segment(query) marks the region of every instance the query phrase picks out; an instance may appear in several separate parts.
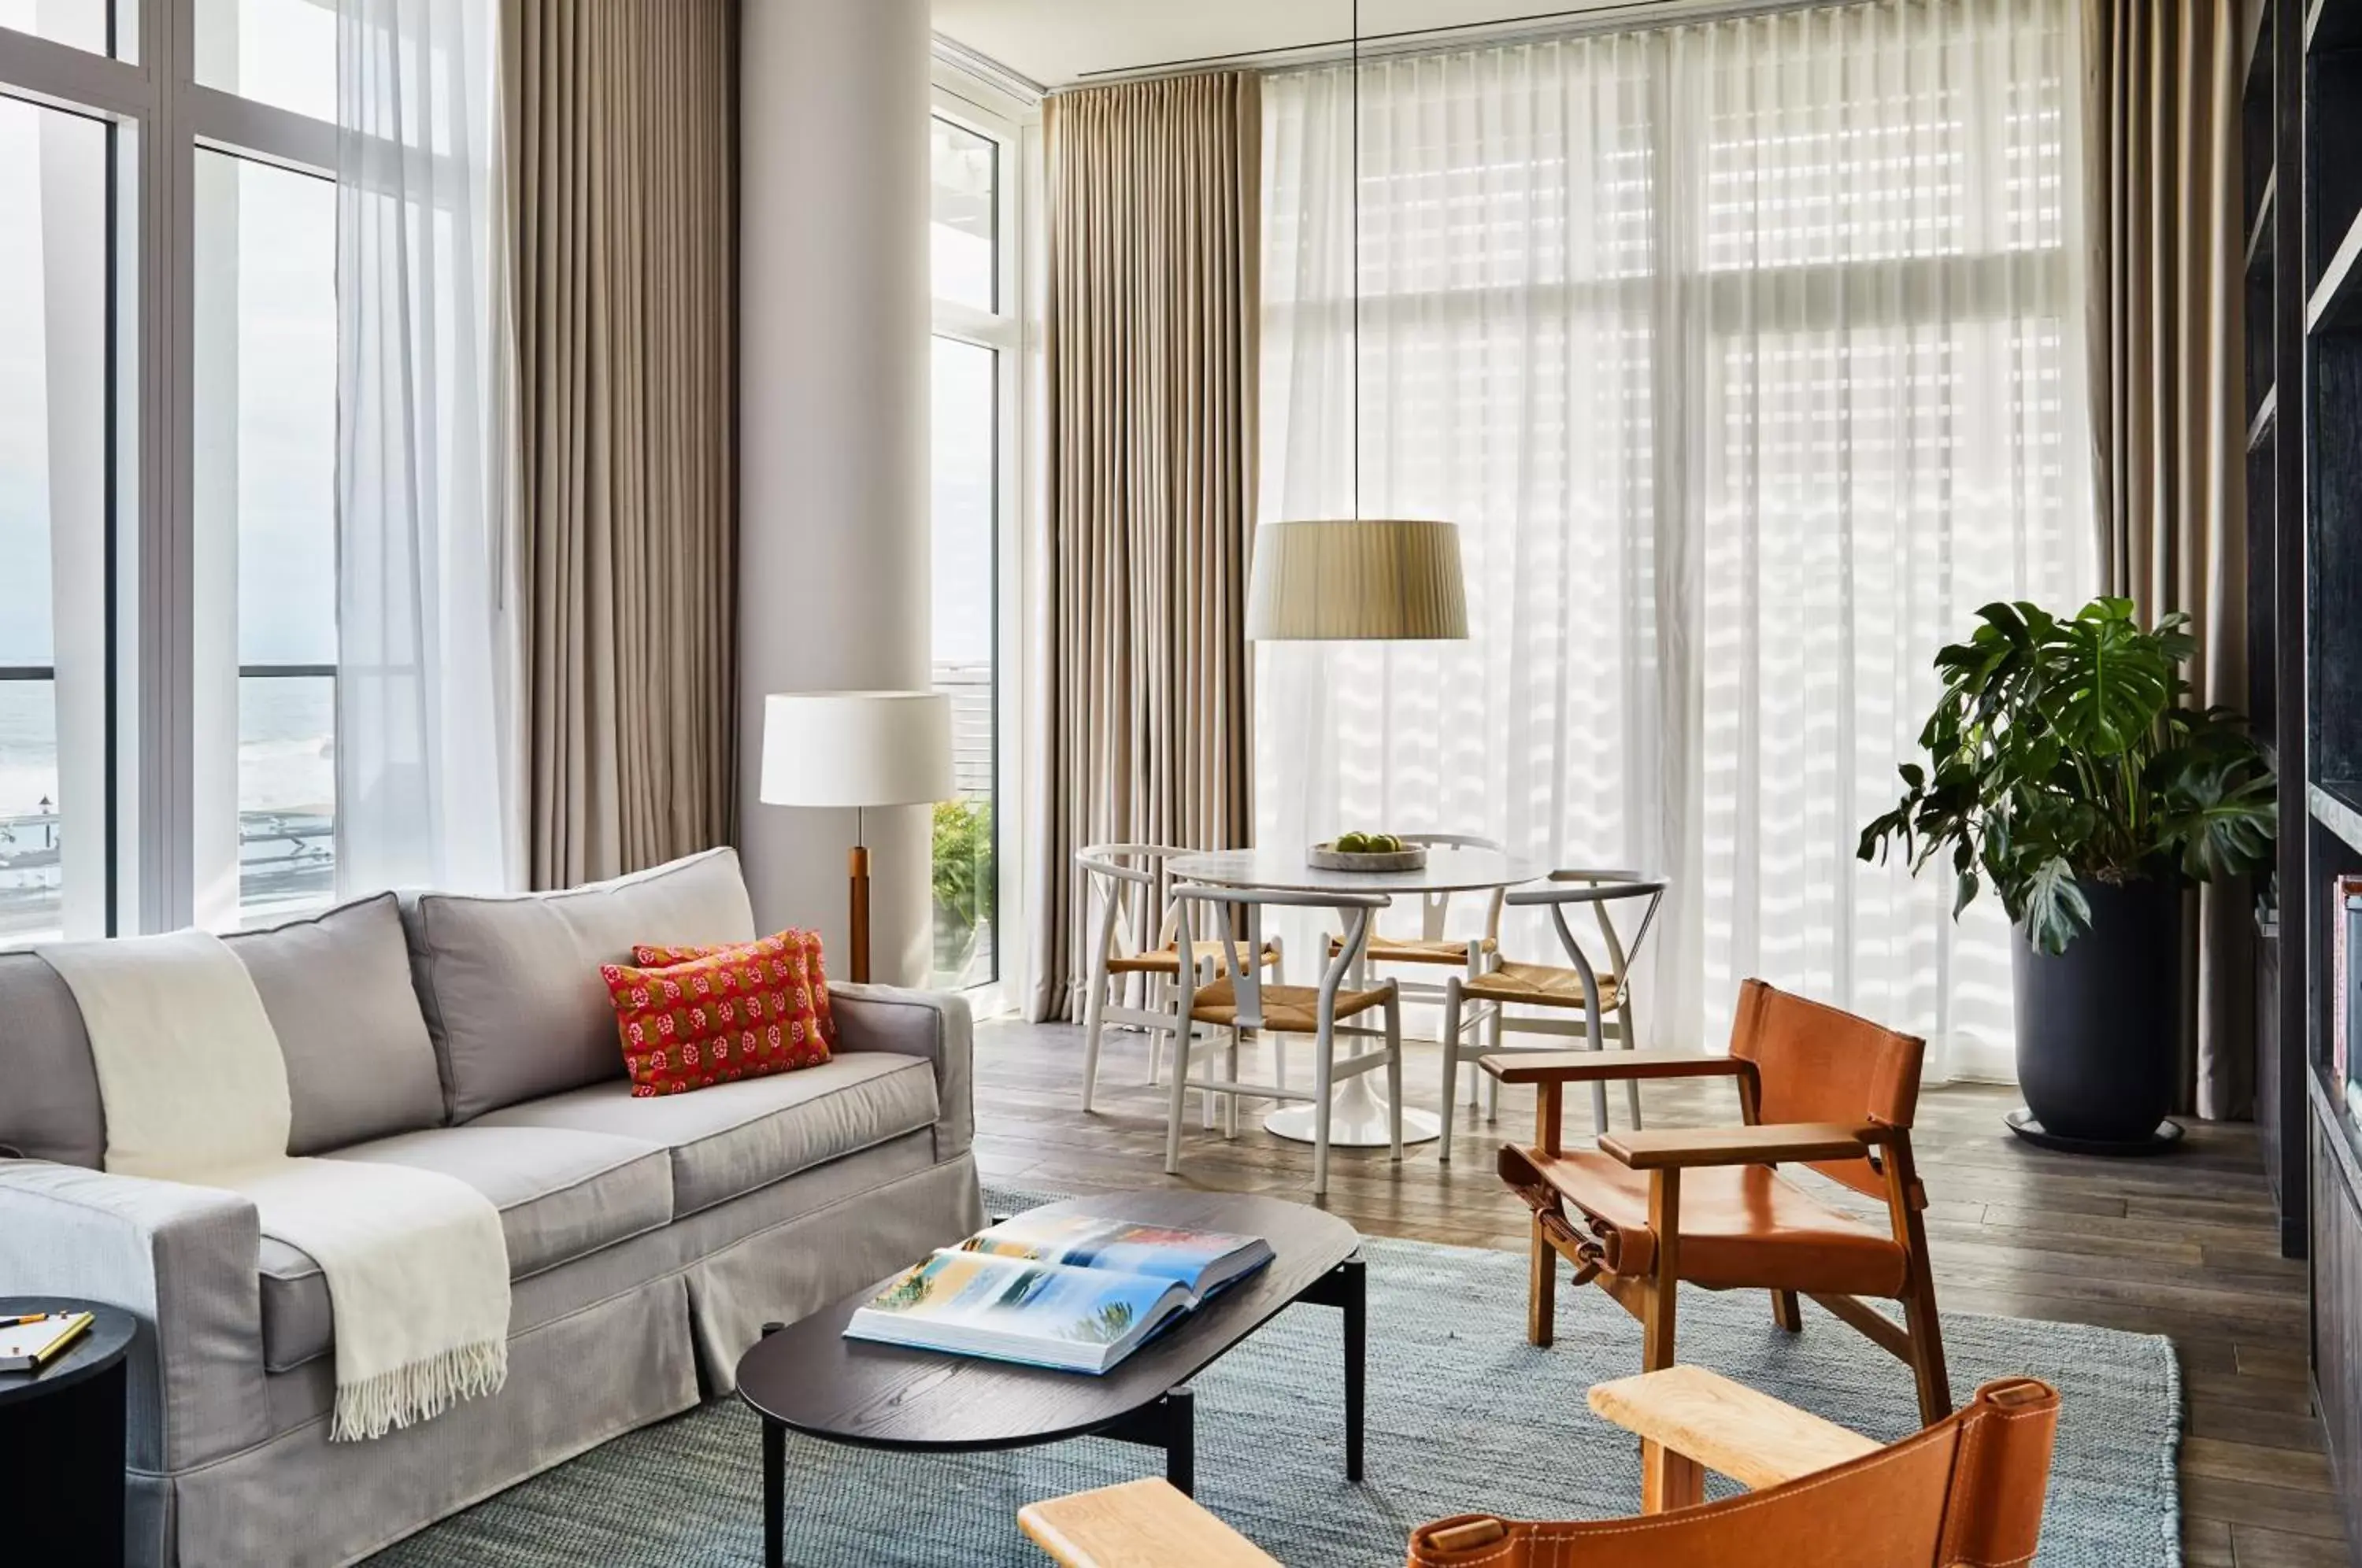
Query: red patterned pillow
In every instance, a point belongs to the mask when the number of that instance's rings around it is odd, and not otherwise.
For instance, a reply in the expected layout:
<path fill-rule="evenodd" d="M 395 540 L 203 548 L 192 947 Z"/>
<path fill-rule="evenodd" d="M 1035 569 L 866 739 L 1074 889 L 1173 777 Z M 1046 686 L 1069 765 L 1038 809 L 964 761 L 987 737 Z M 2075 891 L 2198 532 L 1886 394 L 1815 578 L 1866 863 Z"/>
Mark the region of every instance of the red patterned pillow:
<path fill-rule="evenodd" d="M 780 936 L 657 968 L 603 964 L 602 973 L 616 1011 L 621 1041 L 635 1098 L 671 1094 L 824 1063 L 830 1056 L 800 943 Z"/>
<path fill-rule="evenodd" d="M 838 1039 L 828 991 L 821 936 L 817 931 L 789 928 L 751 944 L 728 944 L 692 945 L 635 944 L 635 963 L 641 967 L 668 966 L 733 952 L 780 944 L 801 948 L 822 1040 L 833 1050 Z"/>

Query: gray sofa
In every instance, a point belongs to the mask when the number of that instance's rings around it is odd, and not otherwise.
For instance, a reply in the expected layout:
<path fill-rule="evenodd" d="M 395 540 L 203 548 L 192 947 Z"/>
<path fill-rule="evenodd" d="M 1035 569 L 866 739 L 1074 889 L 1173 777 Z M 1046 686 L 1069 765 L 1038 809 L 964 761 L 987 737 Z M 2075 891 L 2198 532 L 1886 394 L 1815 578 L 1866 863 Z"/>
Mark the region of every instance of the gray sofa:
<path fill-rule="evenodd" d="M 632 1099 L 598 963 L 628 958 L 631 944 L 744 940 L 756 934 L 735 856 L 724 848 L 590 889 L 511 898 L 387 894 L 229 941 L 249 968 L 287 1056 L 293 1115 L 291 1154 L 413 1165 L 450 1174 L 482 1191 L 500 1209 L 514 1280 L 505 1389 L 375 1441 L 329 1444 L 333 1334 L 325 1279 L 306 1254 L 259 1234 L 254 1207 L 231 1192 L 104 1173 L 105 1114 L 72 993 L 38 955 L 0 954 L 0 1141 L 27 1157 L 0 1161 L 0 1294 L 62 1293 L 110 1301 L 137 1314 L 127 1452 L 131 1562 L 171 1565 L 348 1562 L 551 1464 L 732 1387 L 734 1364 L 767 1320 L 794 1320 L 982 1223 L 972 1152 L 968 1011 L 959 998 L 874 987 L 832 986 L 840 1048 L 825 1066 L 661 1099 Z"/>

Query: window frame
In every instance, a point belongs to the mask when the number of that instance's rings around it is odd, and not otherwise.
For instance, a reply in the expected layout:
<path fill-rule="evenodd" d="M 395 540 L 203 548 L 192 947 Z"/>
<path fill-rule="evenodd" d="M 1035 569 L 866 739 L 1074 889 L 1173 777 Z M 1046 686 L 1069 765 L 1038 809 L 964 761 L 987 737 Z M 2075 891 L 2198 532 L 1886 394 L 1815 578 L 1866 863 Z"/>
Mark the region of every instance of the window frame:
<path fill-rule="evenodd" d="M 988 349 L 995 355 L 994 740 L 994 906 L 995 977 L 964 991 L 978 1017 L 1010 1011 L 1018 1003 L 1020 976 L 1029 971 L 1030 933 L 1022 918 L 1032 869 L 1021 856 L 1010 856 L 1011 821 L 1021 820 L 1031 799 L 1024 743 L 1030 673 L 1024 663 L 1032 530 L 1023 525 L 1039 492 L 1032 456 L 1040 425 L 1032 396 L 1041 340 L 1032 226 L 1039 204 L 1040 106 L 1021 102 L 940 57 L 935 61 L 929 116 L 993 142 L 997 147 L 994 311 L 932 296 L 930 336 Z"/>
<path fill-rule="evenodd" d="M 110 127 L 110 330 L 107 409 L 105 829 L 108 848 L 105 935 L 237 924 L 237 739 L 233 722 L 224 763 L 201 767 L 199 752 L 221 738 L 199 734 L 200 687 L 209 674 L 237 670 L 234 572 L 229 604 L 210 603 L 199 562 L 218 542 L 201 536 L 194 499 L 194 157 L 201 147 L 333 181 L 337 160 L 337 126 L 197 83 L 194 76 L 196 16 L 185 0 L 115 0 L 109 56 L 0 27 L 0 95 L 100 120 Z"/>

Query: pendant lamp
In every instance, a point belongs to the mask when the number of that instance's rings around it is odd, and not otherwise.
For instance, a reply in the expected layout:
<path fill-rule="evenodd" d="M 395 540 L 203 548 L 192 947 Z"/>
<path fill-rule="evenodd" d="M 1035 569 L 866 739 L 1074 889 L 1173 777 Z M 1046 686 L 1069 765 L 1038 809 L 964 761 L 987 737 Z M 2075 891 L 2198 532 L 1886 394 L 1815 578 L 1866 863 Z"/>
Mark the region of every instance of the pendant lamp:
<path fill-rule="evenodd" d="M 1363 518 L 1360 500 L 1360 53 L 1359 0 L 1354 0 L 1352 50 L 1352 511 L 1348 518 L 1273 522 L 1260 526 L 1255 534 L 1247 615 L 1247 636 L 1256 640 L 1463 640 L 1468 635 L 1458 526 L 1449 521 Z"/>

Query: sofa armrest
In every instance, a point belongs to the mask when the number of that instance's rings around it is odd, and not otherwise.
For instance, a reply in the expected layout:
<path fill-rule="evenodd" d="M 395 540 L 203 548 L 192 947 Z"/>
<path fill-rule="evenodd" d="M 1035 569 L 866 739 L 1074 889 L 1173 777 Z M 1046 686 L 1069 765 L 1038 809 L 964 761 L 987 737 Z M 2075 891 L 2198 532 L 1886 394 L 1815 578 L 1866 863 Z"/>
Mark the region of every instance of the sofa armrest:
<path fill-rule="evenodd" d="M 236 1452 L 269 1436 L 260 1324 L 258 1213 L 251 1201 L 232 1192 L 35 1161 L 0 1162 L 0 1277 L 13 1293 L 68 1295 L 107 1303 L 134 1314 L 139 1326 L 128 1364 L 127 1448 L 133 1467 L 166 1473 Z"/>
<path fill-rule="evenodd" d="M 972 1073 L 973 1023 L 968 1003 L 960 995 L 876 985 L 830 983 L 829 997 L 838 1032 L 837 1050 L 893 1052 L 929 1059 L 933 1065 L 939 1100 L 935 1151 L 938 1160 L 947 1160 L 970 1148 L 973 1132 Z"/>

